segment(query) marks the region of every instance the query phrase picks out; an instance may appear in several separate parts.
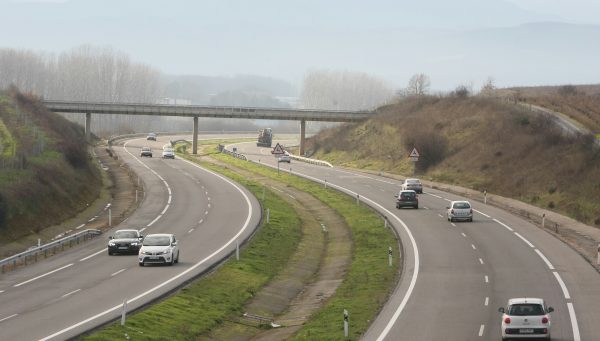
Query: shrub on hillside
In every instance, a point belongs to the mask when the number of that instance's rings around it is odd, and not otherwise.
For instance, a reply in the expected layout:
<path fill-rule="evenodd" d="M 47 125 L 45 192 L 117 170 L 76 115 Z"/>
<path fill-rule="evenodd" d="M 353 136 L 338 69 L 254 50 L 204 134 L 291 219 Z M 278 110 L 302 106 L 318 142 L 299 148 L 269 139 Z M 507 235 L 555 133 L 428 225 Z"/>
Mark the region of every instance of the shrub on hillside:
<path fill-rule="evenodd" d="M 424 171 L 442 161 L 443 161 L 447 154 L 449 144 L 447 138 L 440 134 L 433 131 L 418 132 L 416 131 L 411 131 L 406 133 L 404 140 L 405 149 L 410 153 L 414 147 L 419 151 L 420 157 L 416 165 L 417 169 L 421 171 Z"/>

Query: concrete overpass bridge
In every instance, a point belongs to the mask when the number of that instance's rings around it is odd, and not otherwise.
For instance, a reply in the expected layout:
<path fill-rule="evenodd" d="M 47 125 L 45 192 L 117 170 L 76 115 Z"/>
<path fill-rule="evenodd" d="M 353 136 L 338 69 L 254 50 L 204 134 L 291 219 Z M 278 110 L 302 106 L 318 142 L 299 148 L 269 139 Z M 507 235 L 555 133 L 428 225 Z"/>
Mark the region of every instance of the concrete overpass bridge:
<path fill-rule="evenodd" d="M 300 121 L 300 155 L 304 154 L 305 134 L 306 121 L 337 122 L 356 122 L 365 120 L 374 115 L 372 111 L 311 110 L 267 108 L 219 106 L 175 105 L 143 104 L 63 101 L 45 100 L 44 103 L 48 110 L 59 113 L 81 113 L 86 115 L 85 124 L 86 138 L 89 142 L 91 134 L 90 130 L 92 114 L 142 115 L 157 116 L 170 116 L 189 117 L 193 119 L 193 153 L 197 155 L 198 123 L 198 117 L 258 119 L 279 120 L 291 120 Z"/>

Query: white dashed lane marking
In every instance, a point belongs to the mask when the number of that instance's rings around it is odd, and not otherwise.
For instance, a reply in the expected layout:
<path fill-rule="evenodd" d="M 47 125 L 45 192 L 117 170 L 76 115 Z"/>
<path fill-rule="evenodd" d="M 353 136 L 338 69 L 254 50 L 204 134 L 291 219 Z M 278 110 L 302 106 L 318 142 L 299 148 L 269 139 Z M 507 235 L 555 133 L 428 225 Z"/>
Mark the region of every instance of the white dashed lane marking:
<path fill-rule="evenodd" d="M 11 315 L 7 317 L 0 319 L 0 322 L 2 322 L 14 317 L 18 316 L 18 314 L 14 314 L 12 315 Z"/>
<path fill-rule="evenodd" d="M 91 258 L 103 252 L 106 252 L 107 250 L 107 248 L 105 248 L 95 253 L 83 258 L 79 260 L 81 262 Z M 142 230 L 144 229 L 140 230 L 140 232 L 144 231 Z"/>
<path fill-rule="evenodd" d="M 74 263 L 70 263 L 70 264 L 64 266 L 51 271 L 33 278 L 28 280 L 14 285 L 14 287 L 18 287 L 44 277 L 59 271 L 67 268 L 74 265 Z"/>
<path fill-rule="evenodd" d="M 485 283 L 489 283 L 489 278 L 486 274 L 484 277 L 485 281 Z"/>
<path fill-rule="evenodd" d="M 111 277 L 115 276 L 122 272 L 126 270 L 125 268 L 122 269 L 112 274 L 111 273 Z"/>
<path fill-rule="evenodd" d="M 482 258 L 479 258 L 479 261 L 483 266 L 484 262 Z"/>
<path fill-rule="evenodd" d="M 483 332 L 484 332 L 485 325 L 482 324 L 480 327 L 479 332 L 479 334 L 478 334 L 480 337 L 483 336 Z"/>
<path fill-rule="evenodd" d="M 61 298 L 65 298 L 82 290 L 80 289 L 76 289 L 78 290 L 75 290 L 66 294 L 62 295 Z"/>

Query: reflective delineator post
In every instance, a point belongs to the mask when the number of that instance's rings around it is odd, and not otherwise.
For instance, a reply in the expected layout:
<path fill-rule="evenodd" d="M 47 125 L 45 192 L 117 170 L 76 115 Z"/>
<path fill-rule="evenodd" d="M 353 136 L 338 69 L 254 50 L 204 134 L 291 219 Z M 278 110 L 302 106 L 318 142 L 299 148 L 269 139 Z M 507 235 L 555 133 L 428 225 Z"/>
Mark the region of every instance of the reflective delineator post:
<path fill-rule="evenodd" d="M 359 205 L 359 194 L 357 194 L 356 197 L 356 204 Z"/>
<path fill-rule="evenodd" d="M 487 204 L 487 192 L 488 191 L 484 190 L 484 204 Z"/>
<path fill-rule="evenodd" d="M 327 189 L 327 180 L 324 180 L 324 188 Z"/>
<path fill-rule="evenodd" d="M 542 227 L 545 227 L 545 213 L 543 213 L 542 216 Z"/>
<path fill-rule="evenodd" d="M 600 265 L 600 243 L 598 246 L 597 253 L 598 251 L 597 256 L 597 265 Z"/>
<path fill-rule="evenodd" d="M 238 262 L 240 258 L 239 255 L 239 243 L 236 239 L 236 259 Z"/>
<path fill-rule="evenodd" d="M 138 191 L 136 188 L 135 193 L 135 201 L 137 204 L 138 200 Z"/>
<path fill-rule="evenodd" d="M 270 210 L 271 209 L 267 208 L 267 212 L 266 221 L 268 225 L 270 218 Z"/>
<path fill-rule="evenodd" d="M 112 225 L 112 218 L 111 209 L 109 207 L 108 213 L 109 215 L 108 222 L 110 228 Z"/>
<path fill-rule="evenodd" d="M 392 256 L 392 252 L 393 252 L 391 245 L 388 250 L 389 265 L 391 268 L 392 264 L 393 258 Z"/>
<path fill-rule="evenodd" d="M 348 312 L 345 308 L 344 310 L 344 337 L 347 338 L 348 338 L 348 329 L 349 319 Z"/>
<path fill-rule="evenodd" d="M 124 299 L 122 307 L 121 322 L 121 326 L 124 326 L 126 319 L 127 301 L 125 300 Z"/>
<path fill-rule="evenodd" d="M 387 228 L 388 228 L 388 222 L 387 217 L 384 217 L 384 227 Z"/>

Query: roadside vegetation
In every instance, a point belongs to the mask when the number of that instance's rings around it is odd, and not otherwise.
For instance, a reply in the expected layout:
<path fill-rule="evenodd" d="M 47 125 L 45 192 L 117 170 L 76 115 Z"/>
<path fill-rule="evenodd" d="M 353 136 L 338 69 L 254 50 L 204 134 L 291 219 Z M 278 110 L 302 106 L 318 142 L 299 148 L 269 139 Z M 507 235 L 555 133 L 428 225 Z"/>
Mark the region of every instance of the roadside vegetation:
<path fill-rule="evenodd" d="M 28 234 L 38 232 L 41 228 L 62 222 L 83 209 L 98 196 L 101 180 L 99 170 L 89 156 L 82 128 L 53 113 L 48 112 L 36 98 L 22 94 L 12 89 L 0 95 L 0 245 L 16 240 Z"/>
<path fill-rule="evenodd" d="M 414 146 L 421 154 L 416 171 L 419 177 L 489 192 L 513 198 L 565 214 L 585 223 L 600 226 L 600 151 L 594 145 L 594 139 L 589 136 L 565 137 L 549 118 L 534 114 L 521 106 L 491 98 L 450 96 L 446 97 L 414 96 L 402 99 L 398 103 L 379 108 L 378 115 L 365 122 L 345 125 L 324 131 L 309 140 L 307 149 L 316 152 L 315 157 L 326 160 L 338 165 L 395 173 L 407 176 L 412 175 L 413 165 L 407 157 Z"/>
<path fill-rule="evenodd" d="M 397 280 L 398 268 L 387 266 L 387 246 L 393 246 L 394 254 L 398 255 L 397 242 L 392 232 L 384 227 L 381 218 L 370 209 L 362 205 L 358 207 L 353 199 L 332 189 L 325 189 L 320 185 L 292 175 L 281 173 L 266 167 L 240 160 L 215 152 L 217 145 L 205 145 L 200 154 L 209 155 L 222 163 L 230 164 L 232 168 L 201 161 L 202 166 L 212 169 L 242 184 L 260 199 L 265 191 L 263 209 L 270 208 L 270 223 L 263 225 L 247 246 L 241 250 L 240 262 L 232 258 L 213 273 L 187 287 L 172 297 L 129 317 L 125 328 L 115 323 L 83 339 L 86 340 L 108 340 L 124 338 L 126 333 L 128 339 L 178 340 L 201 339 L 224 321 L 234 320 L 242 314 L 244 306 L 254 294 L 280 271 L 294 251 L 299 239 L 299 219 L 295 212 L 269 188 L 256 181 L 237 173 L 235 169 L 249 171 L 258 176 L 271 178 L 310 194 L 337 211 L 351 228 L 354 242 L 352 264 L 343 282 L 322 309 L 312 317 L 292 339 L 297 340 L 326 340 L 343 339 L 342 313 L 345 308 L 350 312 L 352 321 L 350 339 L 358 339 L 367 329 L 393 289 Z M 195 157 L 187 155 L 189 159 L 197 161 Z M 180 153 L 185 148 L 178 146 Z M 175 318 L 164 319 L 163 315 Z"/>

